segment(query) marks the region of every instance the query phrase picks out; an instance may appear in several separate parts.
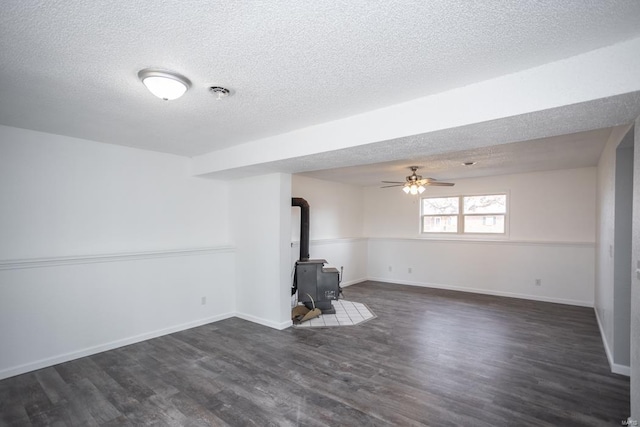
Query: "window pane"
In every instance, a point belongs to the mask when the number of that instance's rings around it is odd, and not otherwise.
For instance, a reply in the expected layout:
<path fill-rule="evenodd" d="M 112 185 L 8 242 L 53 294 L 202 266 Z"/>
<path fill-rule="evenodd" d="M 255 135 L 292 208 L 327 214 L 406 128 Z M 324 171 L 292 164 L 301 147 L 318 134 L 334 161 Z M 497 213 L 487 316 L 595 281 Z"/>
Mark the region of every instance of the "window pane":
<path fill-rule="evenodd" d="M 502 214 L 506 213 L 506 195 L 500 195 L 466 196 L 465 196 L 463 201 L 465 214 L 472 214 L 493 213 Z"/>
<path fill-rule="evenodd" d="M 454 215 L 450 216 L 423 216 L 423 232 L 438 233 L 457 233 L 457 216 Z"/>
<path fill-rule="evenodd" d="M 464 229 L 465 233 L 505 233 L 505 215 L 491 215 L 480 215 L 464 216 Z"/>
<path fill-rule="evenodd" d="M 433 215 L 454 214 L 458 214 L 459 210 L 459 197 L 446 197 L 444 198 L 426 198 L 422 200 L 423 205 L 422 214 L 425 215 Z"/>

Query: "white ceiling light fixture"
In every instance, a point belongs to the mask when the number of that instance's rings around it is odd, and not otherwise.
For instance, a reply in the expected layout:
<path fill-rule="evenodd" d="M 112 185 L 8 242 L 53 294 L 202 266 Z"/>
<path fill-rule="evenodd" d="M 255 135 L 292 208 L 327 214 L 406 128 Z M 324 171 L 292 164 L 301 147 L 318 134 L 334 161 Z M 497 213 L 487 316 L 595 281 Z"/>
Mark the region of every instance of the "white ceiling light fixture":
<path fill-rule="evenodd" d="M 152 94 L 163 100 L 173 100 L 182 96 L 188 89 L 191 85 L 191 82 L 185 77 L 179 74 L 169 71 L 154 69 L 143 69 L 138 74 L 138 76 L 142 82 Z"/>
<path fill-rule="evenodd" d="M 417 183 L 406 183 L 402 188 L 405 193 L 408 194 L 414 195 L 421 194 L 425 191 L 425 187 L 422 185 L 417 185 Z"/>

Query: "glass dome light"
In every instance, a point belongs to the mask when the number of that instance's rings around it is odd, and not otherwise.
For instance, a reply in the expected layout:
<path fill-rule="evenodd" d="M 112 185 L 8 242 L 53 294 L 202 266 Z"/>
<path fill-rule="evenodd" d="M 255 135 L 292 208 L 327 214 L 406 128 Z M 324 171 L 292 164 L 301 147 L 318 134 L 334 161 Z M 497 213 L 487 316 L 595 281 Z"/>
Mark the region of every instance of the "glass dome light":
<path fill-rule="evenodd" d="M 138 76 L 142 82 L 152 94 L 164 100 L 173 100 L 179 98 L 187 91 L 191 84 L 189 80 L 185 77 L 173 72 L 151 69 L 144 69 L 139 72 Z"/>

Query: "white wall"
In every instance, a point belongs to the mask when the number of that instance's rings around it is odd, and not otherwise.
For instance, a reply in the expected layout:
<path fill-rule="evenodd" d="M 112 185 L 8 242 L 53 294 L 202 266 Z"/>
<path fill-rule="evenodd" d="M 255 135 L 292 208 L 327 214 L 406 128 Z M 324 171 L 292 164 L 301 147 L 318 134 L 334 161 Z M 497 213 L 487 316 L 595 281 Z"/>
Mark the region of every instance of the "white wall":
<path fill-rule="evenodd" d="M 358 238 L 363 237 L 363 221 L 364 217 L 362 188 L 350 185 L 311 178 L 300 175 L 292 175 L 292 197 L 303 197 L 310 205 L 310 239 L 315 240 L 347 238 Z M 299 208 L 292 208 L 293 217 L 291 235 L 292 241 L 299 241 L 300 223 Z"/>
<path fill-rule="evenodd" d="M 66 137 L 0 126 L 0 186 L 3 207 L 0 211 L 0 258 L 22 258 L 144 251 L 151 250 L 202 247 L 229 243 L 227 201 L 227 187 L 225 183 L 195 178 L 188 176 L 188 159 Z"/>
<path fill-rule="evenodd" d="M 628 131 L 630 126 L 620 126 L 613 130 L 600 158 L 597 171 L 597 197 L 596 214 L 597 220 L 596 231 L 597 235 L 596 244 L 594 306 L 610 365 L 615 372 L 628 374 L 628 367 L 616 364 L 614 358 L 614 278 L 615 218 L 615 207 L 616 149 Z"/>
<path fill-rule="evenodd" d="M 289 274 L 291 217 L 289 213 L 291 205 L 291 176 L 286 174 L 272 174 L 233 181 L 234 191 L 231 198 L 231 209 L 233 213 L 233 227 L 234 243 L 237 249 L 236 283 L 237 316 L 241 318 L 279 329 L 283 329 L 291 325 L 290 308 L 290 279 Z"/>
<path fill-rule="evenodd" d="M 459 241 L 429 241 L 414 239 L 374 239 L 369 240 L 369 258 L 368 273 L 371 280 L 513 297 L 584 306 L 593 306 L 593 246 L 589 244 L 552 243 Z M 535 286 L 535 279 L 542 280 L 542 286 Z"/>
<path fill-rule="evenodd" d="M 596 168 L 591 168 L 575 169 L 457 180 L 455 187 L 428 188 L 425 194 L 435 195 L 483 194 L 495 192 L 507 192 L 509 196 L 509 235 L 494 240 L 468 239 L 453 236 L 444 240 L 419 236 L 419 198 L 408 196 L 397 189 L 366 188 L 365 193 L 365 234 L 370 236 L 368 273 L 370 279 L 383 281 L 454 289 L 589 306 L 593 305 L 594 273 L 595 207 Z M 542 285 L 536 287 L 534 279 L 541 279 Z"/>
<path fill-rule="evenodd" d="M 316 259 L 324 259 L 328 261 L 327 265 L 340 269 L 344 266 L 344 274 L 342 278 L 342 286 L 346 286 L 366 280 L 367 274 L 367 241 L 363 236 L 364 206 L 363 188 L 345 184 L 315 179 L 299 175 L 292 175 L 292 197 L 302 197 L 310 204 L 310 257 Z M 292 214 L 291 237 L 291 263 L 292 267 L 299 256 L 300 218 L 300 208 L 295 207 L 290 209 Z"/>
<path fill-rule="evenodd" d="M 595 239 L 595 196 L 596 168 L 581 168 L 569 170 L 561 170 L 455 180 L 455 187 L 428 187 L 422 197 L 468 194 L 485 194 L 495 192 L 507 192 L 509 203 L 509 240 L 544 242 L 572 242 L 593 243 Z M 420 212 L 419 197 L 410 197 L 397 188 L 387 188 L 367 187 L 365 193 L 365 211 L 364 234 L 370 237 L 420 237 L 418 219 Z"/>
<path fill-rule="evenodd" d="M 234 253 L 230 246 L 227 184 L 188 177 L 188 159 L 78 139 L 0 126 L 0 336 L 0 378 L 230 316 L 235 310 L 234 275 Z"/>

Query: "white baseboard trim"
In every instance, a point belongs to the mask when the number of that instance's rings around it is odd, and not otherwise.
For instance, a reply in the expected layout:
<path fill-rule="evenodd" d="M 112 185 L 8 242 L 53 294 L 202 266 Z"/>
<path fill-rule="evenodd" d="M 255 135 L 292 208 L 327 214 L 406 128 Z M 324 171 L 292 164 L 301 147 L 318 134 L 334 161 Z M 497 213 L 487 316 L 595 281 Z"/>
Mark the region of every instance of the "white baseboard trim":
<path fill-rule="evenodd" d="M 7 368 L 0 370 L 0 380 L 66 362 L 95 354 L 133 344 L 166 335 L 200 326 L 233 317 L 234 313 L 230 312 L 162 329 L 145 333 L 99 345 L 59 355 L 13 367 Z"/>
<path fill-rule="evenodd" d="M 621 364 L 610 363 L 611 372 L 617 374 L 629 377 L 631 376 L 631 373 L 630 366 L 620 365 Z"/>
<path fill-rule="evenodd" d="M 285 329 L 293 325 L 291 320 L 279 323 L 275 322 L 255 316 L 243 313 L 236 312 L 235 317 L 265 326 L 269 327 L 274 329 L 281 330 Z"/>
<path fill-rule="evenodd" d="M 627 366 L 614 363 L 613 356 L 607 341 L 606 336 L 604 332 L 604 328 L 597 310 L 594 307 L 594 310 L 598 326 L 600 331 L 601 337 L 605 351 L 610 367 L 612 373 L 614 373 L 630 377 L 630 366 Z"/>
<path fill-rule="evenodd" d="M 441 289 L 481 294 L 523 299 L 563 304 L 593 308 L 593 302 L 549 297 L 500 291 L 482 289 L 430 283 L 408 281 L 393 279 L 371 277 L 366 280 L 388 283 L 431 288 Z"/>
<path fill-rule="evenodd" d="M 344 288 L 345 287 L 346 287 L 360 283 L 361 283 L 367 280 L 366 278 L 358 278 L 360 279 L 356 279 L 348 281 L 344 281 L 340 283 L 340 286 Z"/>

